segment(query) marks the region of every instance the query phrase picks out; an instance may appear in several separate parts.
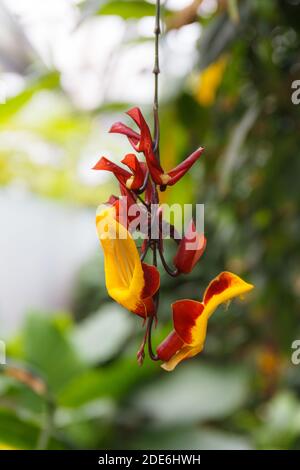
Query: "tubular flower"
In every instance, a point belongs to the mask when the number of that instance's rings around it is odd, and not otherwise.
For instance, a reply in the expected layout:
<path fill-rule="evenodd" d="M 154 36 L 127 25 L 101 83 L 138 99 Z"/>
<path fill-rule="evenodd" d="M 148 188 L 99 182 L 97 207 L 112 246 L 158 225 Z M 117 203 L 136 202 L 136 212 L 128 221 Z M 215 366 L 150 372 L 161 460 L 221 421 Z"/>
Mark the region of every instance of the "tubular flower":
<path fill-rule="evenodd" d="M 127 154 L 121 162 L 127 166 L 131 171 L 130 172 L 110 161 L 110 160 L 105 157 L 101 157 L 101 158 L 93 168 L 95 170 L 103 170 L 112 172 L 118 180 L 121 185 L 129 189 L 135 190 L 139 189 L 142 185 L 144 181 L 146 170 L 145 165 L 137 159 L 137 157 L 133 154 Z"/>
<path fill-rule="evenodd" d="M 179 244 L 177 252 L 174 258 L 173 263 L 180 273 L 190 273 L 204 252 L 206 247 L 206 239 L 204 234 L 199 234 L 196 230 L 193 220 L 192 219 L 184 236 L 181 240 Z"/>
<path fill-rule="evenodd" d="M 145 355 L 146 344 L 150 359 L 163 361 L 162 367 L 168 371 L 174 370 L 178 363 L 201 352 L 205 342 L 208 319 L 220 304 L 226 302 L 251 290 L 253 286 L 230 272 L 223 272 L 210 283 L 204 294 L 202 301 L 186 299 L 176 301 L 172 306 L 174 329 L 157 349 L 157 355 L 153 351 L 151 337 L 152 328 L 158 317 L 160 277 L 157 268 L 159 258 L 166 273 L 173 277 L 191 272 L 206 248 L 206 239 L 203 233 L 198 233 L 192 219 L 182 239 L 178 242 L 180 236 L 174 225 L 163 219 L 163 208 L 160 204 L 159 192 L 177 183 L 200 157 L 204 149 L 200 147 L 181 163 L 166 173 L 160 164 L 159 149 L 159 124 L 157 103 L 154 107 L 155 137 L 153 139 L 148 125 L 138 107 L 133 108 L 127 113 L 138 127 L 138 133 L 119 121 L 113 125 L 109 132 L 125 135 L 136 152 L 143 153 L 146 161 L 140 162 L 134 153 L 126 154 L 121 163 L 125 166 L 120 166 L 103 157 L 99 160 L 93 169 L 109 171 L 114 174 L 120 185 L 120 196 L 111 196 L 105 205 L 100 207 L 96 216 L 97 233 L 104 252 L 104 266 L 106 286 L 109 295 L 118 303 L 133 313 L 145 319 L 145 333 L 137 354 L 138 363 L 142 365 Z M 173 260 L 173 266 L 169 265 L 164 253 L 164 240 L 166 234 L 178 244 L 177 252 Z M 136 233 L 144 240 L 139 249 L 132 237 Z M 142 262 L 152 250 L 153 266 Z"/>
<path fill-rule="evenodd" d="M 116 207 L 113 205 L 101 210 L 96 216 L 96 225 L 98 236 L 104 252 L 104 265 L 106 285 L 108 293 L 115 301 L 130 311 L 144 318 L 155 313 L 155 308 L 153 297 L 160 285 L 160 278 L 159 273 L 156 267 L 141 263 L 136 245 L 130 234 L 125 227 L 116 220 Z"/>
<path fill-rule="evenodd" d="M 139 108 L 135 107 L 128 111 L 127 114 L 132 118 L 139 128 L 140 133 L 135 132 L 127 126 L 119 122 L 113 125 L 110 130 L 111 133 L 120 133 L 127 136 L 128 140 L 136 151 L 144 153 L 151 177 L 155 183 L 161 186 L 169 186 L 173 185 L 182 178 L 185 174 L 198 159 L 204 151 L 204 147 L 201 147 L 194 152 L 176 167 L 168 172 L 164 171 L 155 155 L 153 148 L 154 146 L 150 130 Z"/>
<path fill-rule="evenodd" d="M 164 361 L 162 368 L 168 371 L 172 371 L 182 360 L 192 357 L 201 352 L 205 343 L 208 320 L 219 305 L 236 297 L 241 296 L 252 290 L 254 286 L 245 282 L 238 276 L 229 272 L 222 272 L 214 279 L 210 283 L 204 294 L 202 302 L 187 299 L 177 301 L 172 304 L 174 329 L 170 334 L 160 345 L 157 349 L 158 358 Z"/>

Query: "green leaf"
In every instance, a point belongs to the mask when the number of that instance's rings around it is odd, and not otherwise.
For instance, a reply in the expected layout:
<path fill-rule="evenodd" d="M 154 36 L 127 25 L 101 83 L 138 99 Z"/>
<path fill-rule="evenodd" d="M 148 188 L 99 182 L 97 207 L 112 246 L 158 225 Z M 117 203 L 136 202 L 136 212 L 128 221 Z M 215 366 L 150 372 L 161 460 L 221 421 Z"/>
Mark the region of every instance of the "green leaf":
<path fill-rule="evenodd" d="M 229 0 L 228 3 L 228 12 L 231 19 L 234 23 L 238 23 L 239 21 L 239 12 L 237 2 L 237 0 Z"/>
<path fill-rule="evenodd" d="M 72 333 L 72 341 L 76 350 L 80 351 L 81 355 L 85 361 L 93 364 L 105 361 L 109 359 L 116 354 L 129 336 L 132 330 L 133 320 L 121 307 L 113 303 L 109 303 L 109 305 L 103 307 L 97 312 L 92 315 L 85 320 L 78 324 Z"/>
<path fill-rule="evenodd" d="M 255 430 L 255 438 L 258 444 L 259 448 L 278 449 L 288 449 L 292 448 L 296 440 L 300 435 L 300 403 L 296 395 L 288 390 L 284 390 L 277 393 L 264 407 L 262 415 L 263 421 L 261 427 Z"/>
<path fill-rule="evenodd" d="M 24 332 L 24 350 L 25 360 L 40 370 L 47 380 L 52 391 L 56 392 L 60 390 L 75 376 L 84 370 L 84 366 L 81 360 L 67 338 L 67 333 L 61 329 L 59 325 L 55 324 L 55 320 L 40 314 L 31 314 L 26 320 Z"/>
<path fill-rule="evenodd" d="M 119 399 L 123 397 L 137 385 L 159 371 L 157 364 L 147 362 L 143 368 L 138 367 L 136 360 L 133 356 L 131 359 L 124 358 L 109 366 L 96 370 L 92 370 L 85 372 L 79 376 L 75 377 L 61 392 L 58 398 L 59 404 L 66 407 L 76 407 L 100 398 L 107 397 L 115 399 Z"/>
<path fill-rule="evenodd" d="M 175 450 L 179 449 L 194 450 L 244 450 L 252 448 L 249 441 L 241 436 L 204 427 L 197 428 L 189 426 L 187 427 L 173 427 L 161 430 L 156 428 L 149 431 L 145 431 L 141 436 L 135 436 L 134 441 L 130 442 L 132 449 L 166 449 Z"/>
<path fill-rule="evenodd" d="M 142 18 L 146 16 L 155 16 L 155 5 L 149 3 L 145 1 L 129 0 L 111 0 L 100 7 L 97 14 L 102 15 L 116 15 L 121 17 L 124 19 L 137 19 Z"/>
<path fill-rule="evenodd" d="M 8 445 L 17 449 L 35 449 L 40 435 L 41 430 L 38 425 L 29 420 L 21 419 L 18 415 L 11 411 L 6 409 L 0 409 L 0 441 L 1 445 Z M 64 447 L 58 440 L 51 440 L 48 446 L 48 449 L 63 449 Z"/>
<path fill-rule="evenodd" d="M 31 82 L 22 92 L 15 96 L 7 100 L 4 104 L 0 106 L 0 124 L 1 124 L 10 118 L 22 108 L 25 104 L 29 102 L 36 92 L 45 89 L 53 89 L 57 87 L 59 83 L 59 76 L 57 72 L 53 72 L 38 78 Z"/>
<path fill-rule="evenodd" d="M 166 374 L 157 382 L 139 392 L 134 398 L 135 407 L 160 424 L 169 425 L 179 423 L 189 423 L 211 419 L 219 419 L 227 416 L 239 408 L 246 401 L 248 393 L 248 378 L 246 372 L 236 368 L 218 367 L 194 363 L 181 365 L 171 374 Z"/>

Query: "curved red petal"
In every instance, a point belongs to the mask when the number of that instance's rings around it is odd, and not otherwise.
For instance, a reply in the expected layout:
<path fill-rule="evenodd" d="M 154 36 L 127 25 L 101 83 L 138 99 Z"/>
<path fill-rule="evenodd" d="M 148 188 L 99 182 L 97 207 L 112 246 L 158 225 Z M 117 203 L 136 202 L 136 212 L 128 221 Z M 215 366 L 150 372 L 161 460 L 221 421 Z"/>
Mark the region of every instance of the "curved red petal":
<path fill-rule="evenodd" d="M 167 185 L 172 185 L 179 181 L 191 167 L 198 159 L 202 154 L 205 148 L 201 147 L 200 147 L 182 162 L 173 169 L 168 172 L 168 176 L 169 175 L 171 179 L 168 181 Z"/>
<path fill-rule="evenodd" d="M 146 318 L 154 314 L 155 312 L 155 305 L 154 301 L 152 297 L 149 297 L 145 298 L 144 297 L 132 312 L 142 317 L 142 318 Z"/>
<path fill-rule="evenodd" d="M 127 115 L 131 117 L 140 129 L 144 127 L 146 128 L 147 127 L 150 134 L 150 131 L 145 119 L 139 107 L 134 107 L 132 108 L 126 112 Z"/>
<path fill-rule="evenodd" d="M 173 260 L 174 264 L 180 272 L 187 274 L 191 272 L 195 265 L 201 257 L 205 250 L 207 241 L 203 233 L 199 234 L 196 230 L 197 229 L 192 219 L 185 234 L 179 244 L 177 252 Z"/>
<path fill-rule="evenodd" d="M 174 354 L 182 347 L 184 343 L 183 341 L 174 330 L 173 330 L 157 348 L 157 354 L 160 360 L 165 361 L 169 361 Z"/>
<path fill-rule="evenodd" d="M 144 276 L 144 288 L 142 294 L 142 298 L 152 297 L 157 291 L 159 289 L 160 283 L 160 275 L 158 270 L 155 266 L 149 265 L 145 263 L 142 263 L 142 265 Z"/>
<path fill-rule="evenodd" d="M 110 130 L 108 131 L 111 133 L 115 133 L 122 134 L 128 137 L 132 142 L 135 146 L 139 144 L 140 140 L 140 135 L 136 132 L 124 124 L 120 122 L 116 122 L 118 123 L 113 124 Z"/>
<path fill-rule="evenodd" d="M 206 305 L 213 296 L 218 295 L 225 291 L 225 290 L 229 288 L 232 282 L 232 277 L 227 272 L 223 272 L 215 279 L 210 283 L 204 295 L 203 301 L 205 305 Z"/>
<path fill-rule="evenodd" d="M 153 143 L 151 133 L 148 125 L 139 108 L 135 107 L 128 111 L 127 114 L 133 119 L 140 129 L 141 133 L 140 140 L 138 147 L 138 151 L 144 152 L 150 173 L 155 183 L 161 185 L 162 183 L 161 176 L 164 172 L 155 155 L 153 151 Z"/>
<path fill-rule="evenodd" d="M 151 133 L 148 125 L 141 112 L 139 108 L 135 107 L 128 111 L 127 114 L 133 119 L 140 129 L 141 134 L 140 137 L 140 141 L 136 149 L 140 152 L 144 153 L 151 176 L 154 182 L 159 185 L 163 184 L 161 177 L 164 173 L 164 172 L 155 155 L 153 151 L 153 143 Z"/>
<path fill-rule="evenodd" d="M 144 181 L 144 171 L 140 161 L 137 158 L 135 154 L 127 154 L 123 159 L 121 162 L 127 166 L 132 172 L 133 173 L 133 177 L 131 179 L 130 189 L 134 190 L 139 189 L 142 185 Z"/>
<path fill-rule="evenodd" d="M 121 161 L 121 163 L 125 164 L 128 168 L 132 170 L 133 173 L 135 173 L 139 171 L 140 169 L 140 163 L 138 159 L 135 154 L 131 153 L 127 154 L 126 154 L 124 158 Z"/>
<path fill-rule="evenodd" d="M 192 344 L 194 336 L 193 333 L 193 329 L 196 325 L 196 321 L 202 313 L 204 309 L 204 305 L 201 303 L 193 300 L 187 299 L 179 300 L 172 304 L 173 314 L 173 321 L 175 330 L 182 340 L 187 344 Z"/>
<path fill-rule="evenodd" d="M 92 169 L 97 170 L 111 171 L 116 177 L 120 176 L 124 178 L 128 178 L 132 175 L 126 170 L 115 164 L 105 157 L 101 157 L 100 159 Z"/>

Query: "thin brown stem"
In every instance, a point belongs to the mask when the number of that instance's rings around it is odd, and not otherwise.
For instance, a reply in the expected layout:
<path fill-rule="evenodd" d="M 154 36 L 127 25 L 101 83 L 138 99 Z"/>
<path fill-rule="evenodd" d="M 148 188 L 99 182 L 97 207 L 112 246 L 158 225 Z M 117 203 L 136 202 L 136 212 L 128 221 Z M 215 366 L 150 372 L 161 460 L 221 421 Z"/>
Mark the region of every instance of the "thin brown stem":
<path fill-rule="evenodd" d="M 163 252 L 162 246 L 160 244 L 158 249 L 161 261 L 166 272 L 172 277 L 177 277 L 179 274 L 179 272 L 177 268 L 173 269 L 170 267 L 165 259 Z"/>
<path fill-rule="evenodd" d="M 148 337 L 148 349 L 149 357 L 154 361 L 158 361 L 159 359 L 159 357 L 153 352 L 152 343 L 152 331 L 153 321 L 155 317 L 153 316 L 152 315 L 149 319 L 148 324 L 149 324 Z"/>
<path fill-rule="evenodd" d="M 149 170 L 147 170 L 143 184 L 136 192 L 136 194 L 142 194 L 145 190 L 147 186 L 149 179 Z"/>
<path fill-rule="evenodd" d="M 146 246 L 143 252 L 140 256 L 141 263 L 142 262 L 143 262 L 146 256 L 150 246 L 150 241 L 148 240 L 147 239 Z"/>
<path fill-rule="evenodd" d="M 154 30 L 155 38 L 155 55 L 153 72 L 154 76 L 154 101 L 153 105 L 154 123 L 154 145 L 153 149 L 159 161 L 159 142 L 160 134 L 159 123 L 158 106 L 159 108 L 158 99 L 158 95 L 159 91 L 158 86 L 158 77 L 160 72 L 159 57 L 159 38 L 161 33 L 160 20 L 160 0 L 156 0 L 156 7 L 155 26 Z"/>
<path fill-rule="evenodd" d="M 156 0 L 156 5 L 155 26 L 154 30 L 155 38 L 155 53 L 153 73 L 154 75 L 154 100 L 153 104 L 154 126 L 154 134 L 153 151 L 159 163 L 160 160 L 159 143 L 160 135 L 158 106 L 158 77 L 160 72 L 159 63 L 159 37 L 161 33 L 160 22 L 160 0 Z M 137 354 L 137 358 L 140 365 L 142 365 L 145 354 L 144 352 L 146 343 L 148 344 L 148 349 L 149 357 L 154 361 L 158 361 L 159 359 L 157 355 L 153 352 L 152 343 L 152 330 L 154 319 L 157 323 L 157 317 L 159 302 L 159 291 L 157 291 L 153 298 L 155 307 L 153 314 L 147 319 L 146 331 L 141 345 Z M 157 253 L 159 242 L 151 239 L 151 233 L 148 233 L 149 238 L 144 252 L 141 257 L 142 261 L 145 257 L 150 246 L 153 254 L 153 265 L 157 268 Z M 150 215 L 152 220 L 151 211 L 154 205 L 156 208 L 159 203 L 159 197 L 156 184 L 152 182 L 151 200 Z M 147 173 L 143 186 L 145 190 L 149 175 Z M 154 219 L 156 219 L 157 215 L 156 213 Z M 139 192 L 140 193 L 142 188 L 141 188 Z"/>
<path fill-rule="evenodd" d="M 149 206 L 143 199 L 140 195 L 135 192 L 134 193 L 139 201 L 141 202 L 141 204 L 145 206 L 148 212 L 149 212 Z"/>

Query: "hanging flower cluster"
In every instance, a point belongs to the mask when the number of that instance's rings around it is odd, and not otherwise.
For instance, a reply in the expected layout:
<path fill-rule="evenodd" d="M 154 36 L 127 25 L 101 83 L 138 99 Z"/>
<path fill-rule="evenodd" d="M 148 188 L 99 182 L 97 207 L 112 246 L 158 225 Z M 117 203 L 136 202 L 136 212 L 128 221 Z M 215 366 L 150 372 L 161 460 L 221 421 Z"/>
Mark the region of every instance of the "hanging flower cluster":
<path fill-rule="evenodd" d="M 120 188 L 120 196 L 111 196 L 107 203 L 99 207 L 96 217 L 96 224 L 98 236 L 103 249 L 106 286 L 110 297 L 129 311 L 143 318 L 146 329 L 142 344 L 137 354 L 138 362 L 143 363 L 145 346 L 148 342 L 149 357 L 154 360 L 163 362 L 162 367 L 170 372 L 183 360 L 194 356 L 202 351 L 205 342 L 208 319 L 220 304 L 225 303 L 250 291 L 253 287 L 231 272 L 222 272 L 209 284 L 201 301 L 188 299 L 177 300 L 172 306 L 173 322 L 174 328 L 167 338 L 157 347 L 157 353 L 152 352 L 151 333 L 153 322 L 157 323 L 159 298 L 160 276 L 157 268 L 158 254 L 165 271 L 172 276 L 190 273 L 201 257 L 206 247 L 206 239 L 204 233 L 198 233 L 192 219 L 183 237 L 179 240 L 174 226 L 163 220 L 163 215 L 159 203 L 159 192 L 177 183 L 200 157 L 204 149 L 200 147 L 172 170 L 164 170 L 160 163 L 157 126 L 153 139 L 148 125 L 139 108 L 133 108 L 127 112 L 138 128 L 137 132 L 119 121 L 110 128 L 111 133 L 123 134 L 129 141 L 135 152 L 127 154 L 120 162 L 125 166 L 119 166 L 103 156 L 93 168 L 112 172 L 118 181 Z M 164 244 L 163 229 L 167 225 L 171 236 L 177 244 L 177 251 L 173 261 L 173 267 L 169 266 L 164 256 Z M 139 221 L 144 220 L 146 229 L 141 229 L 142 223 L 138 225 L 144 236 L 144 242 L 139 250 L 133 238 L 131 224 L 135 219 L 137 202 L 139 210 Z M 152 265 L 144 262 L 148 251 L 152 251 L 153 259 Z M 139 160 L 136 153 L 144 155 L 144 161 Z M 152 230 L 153 226 L 157 228 L 155 237 Z"/>

